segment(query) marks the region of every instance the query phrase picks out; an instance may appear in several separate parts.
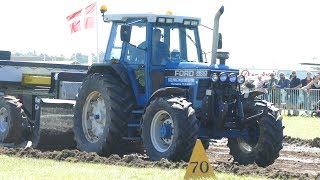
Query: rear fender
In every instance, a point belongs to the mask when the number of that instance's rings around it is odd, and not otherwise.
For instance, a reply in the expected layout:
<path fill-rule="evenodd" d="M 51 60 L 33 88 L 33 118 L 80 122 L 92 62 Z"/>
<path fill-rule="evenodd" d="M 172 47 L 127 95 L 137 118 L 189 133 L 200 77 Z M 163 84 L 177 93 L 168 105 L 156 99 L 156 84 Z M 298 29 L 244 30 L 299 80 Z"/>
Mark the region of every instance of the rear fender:
<path fill-rule="evenodd" d="M 87 73 L 87 75 L 97 73 L 110 73 L 114 75 L 119 77 L 127 86 L 131 87 L 131 83 L 126 69 L 122 64 L 93 64 L 89 69 Z"/>

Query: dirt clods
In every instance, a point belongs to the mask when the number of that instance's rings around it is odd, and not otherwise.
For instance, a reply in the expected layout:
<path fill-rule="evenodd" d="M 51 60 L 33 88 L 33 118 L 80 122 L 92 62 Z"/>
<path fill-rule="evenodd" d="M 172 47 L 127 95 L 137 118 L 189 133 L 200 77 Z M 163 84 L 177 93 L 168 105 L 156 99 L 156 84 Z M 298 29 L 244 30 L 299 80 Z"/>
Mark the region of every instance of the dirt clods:
<path fill-rule="evenodd" d="M 320 148 L 320 138 L 318 137 L 314 139 L 313 139 L 310 144 L 312 147 L 316 147 Z"/>
<path fill-rule="evenodd" d="M 308 140 L 304 139 L 296 138 L 289 136 L 284 136 L 284 142 L 287 143 L 291 144 L 292 145 L 303 146 L 307 146 L 320 148 L 320 138 L 318 137 L 317 137 L 313 139 L 306 139 Z"/>

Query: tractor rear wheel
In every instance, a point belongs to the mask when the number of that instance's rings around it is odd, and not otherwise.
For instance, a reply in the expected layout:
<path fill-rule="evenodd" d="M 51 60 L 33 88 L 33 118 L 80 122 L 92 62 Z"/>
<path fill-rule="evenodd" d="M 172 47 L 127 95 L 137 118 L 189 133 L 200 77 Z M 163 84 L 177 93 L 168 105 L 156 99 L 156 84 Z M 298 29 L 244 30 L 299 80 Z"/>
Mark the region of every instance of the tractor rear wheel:
<path fill-rule="evenodd" d="M 255 162 L 258 166 L 263 167 L 270 165 L 279 157 L 279 153 L 282 148 L 283 134 L 282 118 L 278 110 L 272 105 L 266 106 L 268 112 L 263 115 L 257 122 L 248 127 L 249 135 L 249 139 L 235 138 L 229 138 L 228 142 L 228 146 L 230 149 L 230 153 L 234 158 L 234 160 L 244 165 L 253 163 Z M 262 109 L 256 106 L 257 112 Z"/>
<path fill-rule="evenodd" d="M 146 112 L 143 116 L 143 122 L 142 137 L 143 141 L 146 151 L 147 155 L 153 160 L 158 160 L 165 158 L 169 160 L 178 161 L 182 160 L 189 161 L 192 153 L 193 148 L 197 139 L 199 128 L 197 122 L 197 120 L 190 102 L 184 99 L 186 98 L 174 97 L 158 97 L 151 101 L 150 105 L 146 108 Z"/>
<path fill-rule="evenodd" d="M 16 144 L 22 142 L 23 126 L 23 116 L 22 118 L 23 111 L 21 107 L 22 105 L 19 101 L 18 99 L 13 96 L 4 96 L 0 97 L 0 142 L 3 143 L 12 143 Z"/>
<path fill-rule="evenodd" d="M 79 90 L 76 100 L 74 116 L 74 125 L 73 129 L 78 149 L 89 152 L 95 152 L 102 155 L 108 155 L 112 153 L 118 153 L 122 152 L 123 147 L 120 146 L 125 144 L 124 140 L 121 138 L 127 135 L 127 120 L 130 118 L 132 109 L 135 101 L 131 89 L 124 84 L 119 78 L 109 74 L 90 74 L 84 80 Z"/>

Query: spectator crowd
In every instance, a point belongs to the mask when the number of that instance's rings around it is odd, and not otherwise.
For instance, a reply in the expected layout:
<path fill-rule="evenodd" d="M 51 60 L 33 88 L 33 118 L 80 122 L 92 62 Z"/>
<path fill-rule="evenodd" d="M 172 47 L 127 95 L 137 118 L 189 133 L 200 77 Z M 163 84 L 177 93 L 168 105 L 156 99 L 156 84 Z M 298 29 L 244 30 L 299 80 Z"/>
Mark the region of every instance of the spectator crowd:
<path fill-rule="evenodd" d="M 299 115 L 299 111 L 296 109 L 302 109 L 298 107 L 298 101 L 299 97 L 303 97 L 303 103 L 305 109 L 311 109 L 311 99 L 314 101 L 319 102 L 320 94 L 320 71 L 314 75 L 309 71 L 306 73 L 305 78 L 301 79 L 297 77 L 297 71 L 293 70 L 288 78 L 283 72 L 278 73 L 278 78 L 274 72 L 271 73 L 267 76 L 259 75 L 253 79 L 247 79 L 242 88 L 246 88 L 250 90 L 258 90 L 266 92 L 268 96 L 264 98 L 278 105 L 285 101 L 289 103 L 286 104 L 288 111 L 289 116 L 295 115 Z"/>

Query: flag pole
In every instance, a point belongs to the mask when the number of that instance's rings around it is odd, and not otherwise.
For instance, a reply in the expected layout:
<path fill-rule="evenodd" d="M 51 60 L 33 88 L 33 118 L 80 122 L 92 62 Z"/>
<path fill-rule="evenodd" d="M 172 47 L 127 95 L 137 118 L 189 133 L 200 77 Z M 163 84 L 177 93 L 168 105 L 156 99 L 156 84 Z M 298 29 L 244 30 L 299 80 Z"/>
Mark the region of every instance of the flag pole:
<path fill-rule="evenodd" d="M 97 62 L 98 64 L 100 60 L 99 59 L 99 40 L 98 25 L 98 0 L 95 1 L 96 5 L 95 4 L 96 11 L 95 9 L 96 15 L 95 13 L 96 19 L 96 48 L 97 58 Z"/>

